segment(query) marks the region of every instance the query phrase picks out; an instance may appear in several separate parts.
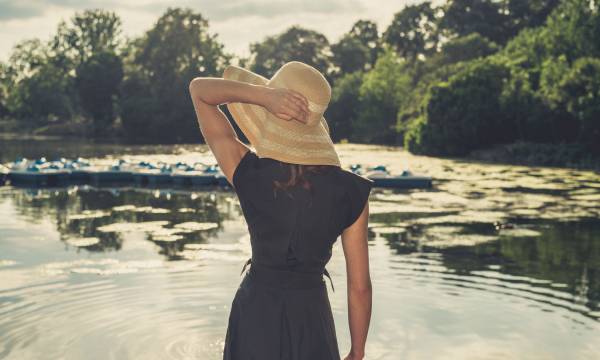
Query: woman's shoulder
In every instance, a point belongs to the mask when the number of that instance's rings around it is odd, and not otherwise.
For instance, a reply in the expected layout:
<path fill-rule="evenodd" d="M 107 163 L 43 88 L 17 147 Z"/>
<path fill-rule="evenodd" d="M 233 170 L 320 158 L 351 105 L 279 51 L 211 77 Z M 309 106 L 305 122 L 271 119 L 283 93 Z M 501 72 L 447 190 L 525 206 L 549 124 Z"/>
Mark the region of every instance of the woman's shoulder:
<path fill-rule="evenodd" d="M 234 170 L 232 177 L 232 182 L 235 189 L 239 189 L 248 178 L 252 176 L 253 172 L 257 169 L 259 158 L 256 153 L 252 150 L 248 150 L 242 157 Z"/>
<path fill-rule="evenodd" d="M 345 168 L 339 167 L 337 173 L 338 177 L 341 182 L 345 185 L 351 188 L 358 186 L 358 187 L 370 189 L 374 184 L 374 180 Z"/>
<path fill-rule="evenodd" d="M 345 210 L 340 212 L 342 226 L 342 230 L 350 226 L 357 220 L 366 204 L 367 203 L 374 184 L 373 180 L 367 177 L 344 168 L 340 168 L 338 171 L 338 181 L 340 184 L 339 188 L 341 189 L 343 201 L 346 205 Z"/>

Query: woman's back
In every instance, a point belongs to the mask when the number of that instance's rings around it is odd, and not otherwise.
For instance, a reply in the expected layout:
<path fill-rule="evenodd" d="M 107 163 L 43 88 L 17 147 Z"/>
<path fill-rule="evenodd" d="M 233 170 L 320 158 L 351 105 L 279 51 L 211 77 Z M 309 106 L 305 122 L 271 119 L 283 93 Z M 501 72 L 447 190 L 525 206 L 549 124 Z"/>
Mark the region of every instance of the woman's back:
<path fill-rule="evenodd" d="M 247 151 L 233 172 L 232 182 L 237 193 L 251 236 L 252 254 L 250 271 L 246 274 L 237 291 L 233 301 L 228 324 L 223 357 L 224 360 L 252 359 L 271 360 L 279 359 L 302 360 L 340 360 L 334 321 L 323 275 L 328 275 L 325 267 L 331 256 L 332 246 L 339 235 L 359 217 L 368 198 L 373 181 L 336 166 L 332 167 L 321 173 L 304 173 L 311 184 L 311 191 L 297 184 L 283 191 L 274 186 L 274 181 L 287 182 L 291 173 L 288 164 L 271 158 L 260 158 L 252 151 Z"/>
<path fill-rule="evenodd" d="M 233 175 L 233 184 L 238 196 L 251 235 L 252 255 L 252 262 L 279 268 L 284 268 L 297 271 L 322 273 L 331 256 L 332 246 L 340 234 L 358 218 L 369 196 L 373 181 L 336 166 L 328 167 L 325 172 L 315 173 L 305 172 L 305 176 L 311 183 L 311 190 L 298 185 L 283 190 L 275 188 L 274 181 L 286 182 L 289 178 L 290 172 L 288 164 L 269 158 L 260 158 L 252 151 L 248 151 L 241 160 Z"/>

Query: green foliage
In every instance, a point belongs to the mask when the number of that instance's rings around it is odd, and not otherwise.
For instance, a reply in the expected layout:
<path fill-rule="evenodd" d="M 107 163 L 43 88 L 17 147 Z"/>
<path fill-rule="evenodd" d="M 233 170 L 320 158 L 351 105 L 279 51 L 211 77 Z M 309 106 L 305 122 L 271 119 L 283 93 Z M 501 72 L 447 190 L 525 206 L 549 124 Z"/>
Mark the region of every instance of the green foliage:
<path fill-rule="evenodd" d="M 8 109 L 7 104 L 8 90 L 10 85 L 10 81 L 8 77 L 8 66 L 4 63 L 0 61 L 0 119 L 4 118 L 10 114 L 10 112 Z"/>
<path fill-rule="evenodd" d="M 69 23 L 61 22 L 56 35 L 46 44 L 37 39 L 26 40 L 16 45 L 5 70 L 4 81 L 7 88 L 6 105 L 11 115 L 20 119 L 24 127 L 39 126 L 54 122 L 77 121 L 78 115 L 85 111 L 91 114 L 97 128 L 106 128 L 114 119 L 114 107 L 116 91 L 122 76 L 122 71 L 119 66 L 121 61 L 118 55 L 114 54 L 119 44 L 120 20 L 114 13 L 98 10 L 90 10 L 76 14 Z"/>
<path fill-rule="evenodd" d="M 358 117 L 351 123 L 355 140 L 362 142 L 372 142 L 393 143 L 396 137 L 395 126 L 397 113 L 408 96 L 412 79 L 406 70 L 406 63 L 396 55 L 392 49 L 385 49 L 383 54 L 378 59 L 373 70 L 366 73 L 359 91 L 359 104 Z"/>
<path fill-rule="evenodd" d="M 509 137 L 512 129 L 503 113 L 500 99 L 504 84 L 511 73 L 505 65 L 486 59 L 473 61 L 466 69 L 451 77 L 447 83 L 441 83 L 430 88 L 425 101 L 425 110 L 421 117 L 411 125 L 404 144 L 410 151 L 433 155 L 464 155 L 473 150 L 494 144 L 501 143 Z"/>
<path fill-rule="evenodd" d="M 357 70 L 356 72 L 348 73 L 336 80 L 336 85 L 332 90 L 332 95 L 331 100 L 325 115 L 331 130 L 332 139 L 335 141 L 345 138 L 351 141 L 355 141 L 352 125 L 358 122 L 358 117 L 360 90 L 363 80 L 364 73 Z"/>
<path fill-rule="evenodd" d="M 422 107 L 410 123 L 404 141 L 406 147 L 415 152 L 440 155 L 464 155 L 471 151 L 496 144 L 524 141 L 546 143 L 579 142 L 597 150 L 600 139 L 597 120 L 600 116 L 598 109 L 598 48 L 600 32 L 597 4 L 584 0 L 569 0 L 559 3 L 548 1 L 531 2 L 528 6 L 536 11 L 515 10 L 512 14 L 512 26 L 539 25 L 550 9 L 557 7 L 549 16 L 545 25 L 537 28 L 525 28 L 500 51 L 483 58 L 467 55 L 464 60 L 460 56 L 476 49 L 475 40 L 479 35 L 470 35 L 472 44 L 461 49 L 469 37 L 449 41 L 443 48 L 442 53 L 431 59 L 431 63 L 451 62 L 455 58 L 468 63 L 467 68 L 451 78 L 448 82 L 427 80 L 430 85 L 427 95 L 422 97 Z M 471 1 L 450 2 L 445 17 L 464 14 Z M 474 24 L 453 24 L 453 31 L 457 33 L 477 31 L 466 27 Z M 501 4 L 481 4 L 481 8 L 468 16 L 477 16 Z M 507 2 L 508 6 L 519 7 L 518 2 Z M 482 34 L 488 30 L 479 29 Z"/>
<path fill-rule="evenodd" d="M 562 97 L 564 104 L 568 113 L 577 121 L 579 130 L 578 141 L 592 144 L 596 150 L 600 150 L 600 59 L 596 58 L 579 58 L 573 65 L 572 69 L 564 75 L 563 79 L 560 81 L 558 90 Z"/>
<path fill-rule="evenodd" d="M 329 45 L 327 38 L 322 34 L 313 30 L 306 29 L 299 26 L 293 26 L 284 32 L 274 36 L 270 36 L 261 42 L 252 43 L 250 47 L 252 62 L 250 69 L 268 78 L 269 78 L 283 65 L 287 62 L 294 60 L 303 62 L 312 66 L 324 73 L 328 72 L 330 65 L 327 52 Z"/>
<path fill-rule="evenodd" d="M 522 29 L 533 28 L 543 25 L 548 15 L 560 4 L 560 0 L 533 0 L 529 1 L 515 0 L 498 1 L 494 0 L 450 0 L 441 6 L 444 13 L 439 25 L 442 34 L 448 38 L 465 36 L 470 34 L 477 33 L 489 39 L 498 44 L 502 45 L 519 33 Z"/>
<path fill-rule="evenodd" d="M 124 82 L 121 101 L 123 126 L 128 136 L 137 140 L 169 142 L 186 141 L 197 141 L 199 133 L 194 111 L 188 91 L 189 80 L 198 76 L 220 76 L 231 56 L 224 53 L 223 46 L 217 39 L 217 35 L 211 35 L 208 31 L 208 21 L 200 14 L 189 9 L 169 8 L 159 19 L 153 28 L 148 31 L 141 39 L 132 44 L 131 63 L 126 64 L 127 73 Z"/>
<path fill-rule="evenodd" d="M 72 91 L 72 79 L 64 74 L 61 69 L 56 67 L 51 64 L 45 64 L 37 69 L 35 73 L 29 77 L 22 80 L 8 99 L 8 104 L 11 111 L 23 122 L 25 127 L 37 126 L 51 122 L 59 121 L 59 119 L 70 118 L 75 114 L 75 106 L 72 100 L 77 98 Z"/>
<path fill-rule="evenodd" d="M 330 75 L 334 78 L 357 71 L 368 71 L 373 67 L 382 49 L 381 43 L 376 24 L 370 21 L 360 20 L 354 24 L 349 32 L 341 37 L 337 43 L 331 45 L 331 62 L 336 68 L 331 71 Z"/>
<path fill-rule="evenodd" d="M 121 33 L 121 20 L 115 13 L 99 9 L 93 9 L 77 13 L 72 17 L 69 23 L 62 21 L 59 23 L 57 31 L 50 43 L 51 48 L 54 56 L 54 60 L 59 65 L 65 67 L 75 68 L 97 54 L 102 53 L 117 53 L 119 48 L 122 44 Z"/>
<path fill-rule="evenodd" d="M 369 49 L 370 55 L 366 68 L 369 69 L 373 67 L 378 57 L 382 50 L 381 38 L 380 38 L 377 24 L 372 21 L 364 20 L 358 20 L 352 27 L 348 34 L 351 37 L 358 40 Z"/>
<path fill-rule="evenodd" d="M 77 68 L 76 73 L 75 86 L 78 92 L 83 110 L 90 114 L 93 119 L 93 130 L 96 135 L 107 135 L 109 129 L 112 125 L 115 118 L 115 108 L 118 91 L 120 85 L 123 77 L 123 66 L 121 58 L 115 54 L 111 52 L 104 51 L 95 53 L 82 62 Z"/>
<path fill-rule="evenodd" d="M 561 88 L 565 74 L 569 73 L 571 69 L 570 65 L 564 54 L 557 58 L 549 57 L 543 62 L 541 69 L 539 90 L 538 93 L 545 106 L 550 110 L 547 118 L 552 120 L 552 126 L 541 127 L 542 131 L 537 131 L 541 134 L 547 134 L 552 133 L 552 138 L 530 138 L 535 141 L 576 141 L 579 135 L 580 127 L 573 115 L 567 111 L 564 92 Z"/>
<path fill-rule="evenodd" d="M 394 48 L 400 56 L 408 59 L 413 60 L 421 56 L 427 56 L 435 52 L 437 48 L 439 40 L 439 35 L 436 28 L 437 24 L 435 15 L 435 11 L 430 2 L 425 2 L 417 5 L 409 5 L 403 8 L 403 10 L 395 14 L 391 24 L 383 34 L 383 41 Z"/>
<path fill-rule="evenodd" d="M 51 60 L 49 48 L 38 39 L 24 40 L 16 45 L 3 72 L 3 81 L 6 93 L 5 105 L 7 112 L 19 119 L 23 128 L 29 128 L 50 122 L 54 122 L 62 118 L 69 118 L 77 112 L 75 103 L 76 97 L 72 89 L 72 79 L 63 68 L 56 66 Z"/>
<path fill-rule="evenodd" d="M 493 42 L 477 33 L 474 33 L 461 37 L 453 39 L 443 45 L 441 54 L 439 55 L 441 64 L 449 64 L 464 61 L 468 61 L 488 56 L 498 51 L 498 46 Z"/>
<path fill-rule="evenodd" d="M 507 141 L 520 140 L 525 140 L 536 142 L 556 142 L 564 139 L 564 132 L 561 131 L 562 122 L 563 118 L 558 116 L 557 113 L 552 111 L 544 100 L 539 91 L 534 91 L 530 77 L 530 73 L 519 68 L 512 67 L 510 77 L 504 87 L 500 98 L 502 111 L 507 120 L 512 125 L 512 132 Z"/>
<path fill-rule="evenodd" d="M 474 33 L 477 33 L 497 43 L 501 44 L 505 43 L 509 36 L 505 30 L 506 16 L 502 11 L 502 7 L 501 2 L 490 0 L 449 0 L 443 7 L 444 15 L 440 22 L 440 27 L 447 37 L 457 36 L 460 37 Z"/>
<path fill-rule="evenodd" d="M 156 129 L 161 125 L 160 118 L 156 115 L 165 110 L 161 108 L 161 104 L 152 93 L 151 84 L 141 71 L 133 71 L 128 73 L 126 78 L 122 84 L 120 103 L 121 115 L 123 124 L 123 128 L 129 139 L 147 142 L 168 140 L 166 139 L 159 139 L 160 131 L 168 131 L 164 134 L 169 136 L 171 132 L 167 128 L 168 126 L 177 127 L 168 121 L 163 121 L 161 129 Z"/>
<path fill-rule="evenodd" d="M 13 50 L 5 67 L 4 76 L 4 80 L 8 83 L 16 84 L 20 81 L 31 76 L 48 62 L 51 57 L 49 47 L 39 39 L 26 39 L 16 44 L 13 48 Z"/>
<path fill-rule="evenodd" d="M 363 44 L 357 39 L 346 34 L 340 41 L 331 46 L 333 64 L 337 66 L 341 74 L 357 71 L 363 71 L 370 60 L 370 52 L 368 47 Z"/>
<path fill-rule="evenodd" d="M 538 88 L 540 74 L 542 69 L 542 65 L 544 61 L 548 56 L 547 41 L 547 28 L 536 28 L 534 29 L 525 29 L 519 35 L 509 42 L 503 50 L 497 54 L 497 57 L 502 58 L 504 62 L 513 67 L 518 67 L 525 70 L 529 73 L 535 88 Z"/>
<path fill-rule="evenodd" d="M 583 0 L 571 0 L 567 1 L 563 1 L 556 11 L 549 16 L 546 28 L 547 34 L 546 44 L 549 54 L 557 57 L 561 55 L 565 55 L 568 61 L 572 62 L 580 57 L 600 57 L 600 3 L 597 1 Z"/>

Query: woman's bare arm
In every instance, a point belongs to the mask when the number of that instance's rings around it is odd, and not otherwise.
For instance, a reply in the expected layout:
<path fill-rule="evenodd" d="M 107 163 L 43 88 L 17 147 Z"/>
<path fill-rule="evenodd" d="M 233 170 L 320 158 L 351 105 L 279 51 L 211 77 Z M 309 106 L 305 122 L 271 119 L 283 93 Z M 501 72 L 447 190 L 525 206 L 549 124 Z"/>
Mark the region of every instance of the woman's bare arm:
<path fill-rule="evenodd" d="M 213 153 L 220 167 L 228 180 L 232 184 L 233 173 L 238 163 L 249 148 L 238 139 L 234 129 L 218 106 L 225 103 L 236 102 L 254 104 L 262 106 L 280 118 L 287 120 L 296 120 L 305 122 L 308 111 L 308 103 L 302 95 L 292 90 L 273 88 L 267 86 L 251 84 L 239 81 L 213 77 L 196 77 L 189 83 L 189 90 L 201 132 L 207 144 Z"/>
<path fill-rule="evenodd" d="M 351 338 L 351 347 L 350 352 L 344 360 L 359 360 L 364 358 L 365 352 L 365 347 L 371 315 L 372 303 L 372 287 L 369 270 L 369 261 L 367 237 L 368 221 L 369 209 L 367 201 L 359 218 L 341 234 L 343 249 L 346 261 L 348 302 L 348 315 Z"/>

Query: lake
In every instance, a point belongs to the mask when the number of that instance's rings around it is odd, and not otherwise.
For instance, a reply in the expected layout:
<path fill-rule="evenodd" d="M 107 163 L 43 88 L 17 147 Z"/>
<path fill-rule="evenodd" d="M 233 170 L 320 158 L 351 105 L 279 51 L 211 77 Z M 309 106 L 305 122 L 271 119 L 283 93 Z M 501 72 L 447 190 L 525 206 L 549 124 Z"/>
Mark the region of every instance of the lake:
<path fill-rule="evenodd" d="M 396 173 L 406 168 L 435 178 L 433 190 L 402 190 L 373 188 L 370 200 L 369 248 L 373 286 L 373 311 L 365 359 L 600 359 L 600 175 L 595 172 L 553 168 L 499 165 L 415 156 L 393 147 L 345 144 L 337 146 L 344 167 L 357 162 L 364 166 L 383 164 Z M 217 187 L 191 191 L 129 187 L 99 188 L 84 186 L 55 189 L 25 189 L 0 186 L 0 359 L 221 359 L 228 315 L 243 264 L 251 254 L 248 231 L 234 191 Z M 107 164 L 119 159 L 177 162 L 215 161 L 205 145 L 122 145 L 50 140 L 4 140 L 0 140 L 0 162 L 7 162 L 19 157 L 87 157 L 93 162 Z M 348 352 L 350 341 L 347 323 L 345 265 L 339 238 L 328 266 L 336 291 L 327 282 L 342 356 Z"/>

